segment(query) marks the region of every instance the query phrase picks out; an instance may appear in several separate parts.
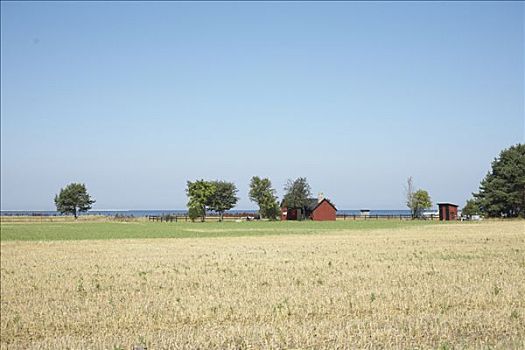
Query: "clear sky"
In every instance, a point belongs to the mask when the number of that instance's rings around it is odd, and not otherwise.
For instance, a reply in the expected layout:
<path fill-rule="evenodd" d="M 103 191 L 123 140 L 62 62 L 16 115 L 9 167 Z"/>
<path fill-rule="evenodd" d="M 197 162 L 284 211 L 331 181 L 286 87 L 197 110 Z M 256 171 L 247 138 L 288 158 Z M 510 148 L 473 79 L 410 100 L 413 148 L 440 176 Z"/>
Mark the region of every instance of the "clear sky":
<path fill-rule="evenodd" d="M 256 2 L 110 2 L 1 2 L 1 209 L 6 210 L 52 210 L 54 193 L 70 182 L 83 182 L 97 201 L 94 209 L 184 209 L 186 181 L 202 178 L 234 181 L 239 189 L 239 209 L 255 208 L 247 198 L 249 178 L 254 175 L 269 177 L 281 196 L 287 178 L 307 177 L 315 195 L 321 191 L 341 209 L 405 209 L 403 184 L 413 175 L 416 187 L 428 190 L 434 202 L 449 201 L 463 205 L 489 169 L 491 162 L 501 150 L 524 140 L 524 2 Z"/>

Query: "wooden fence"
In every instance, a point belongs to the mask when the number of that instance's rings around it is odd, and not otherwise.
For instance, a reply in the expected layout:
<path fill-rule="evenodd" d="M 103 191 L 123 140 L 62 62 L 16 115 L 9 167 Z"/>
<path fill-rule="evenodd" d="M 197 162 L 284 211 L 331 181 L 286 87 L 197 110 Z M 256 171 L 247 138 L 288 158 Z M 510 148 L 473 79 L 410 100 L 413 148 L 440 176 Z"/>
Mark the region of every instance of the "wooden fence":
<path fill-rule="evenodd" d="M 403 214 L 379 214 L 371 215 L 347 214 L 339 214 L 335 216 L 337 220 L 410 220 L 412 219 L 411 215 Z M 169 222 L 187 222 L 192 220 L 186 215 L 163 215 L 161 216 L 147 216 L 148 221 Z M 251 214 L 230 214 L 224 216 L 223 220 L 226 221 L 243 220 L 250 221 L 256 218 Z M 206 221 L 219 221 L 219 216 L 214 214 L 206 216 Z M 439 215 L 432 214 L 423 218 L 423 220 L 439 220 Z M 200 221 L 199 217 L 196 221 Z"/>
<path fill-rule="evenodd" d="M 389 219 L 408 220 L 412 219 L 411 215 L 407 214 L 377 214 L 371 215 L 349 214 L 337 214 L 336 217 L 341 220 L 372 220 Z M 439 220 L 439 215 L 431 214 L 432 215 L 425 216 L 421 219 L 428 220 Z"/>
<path fill-rule="evenodd" d="M 409 214 L 377 214 L 371 215 L 349 214 L 338 214 L 336 219 L 347 220 L 405 220 L 412 220 L 412 216 Z M 421 218 L 421 219 L 426 220 L 439 220 L 439 215 L 434 214 L 430 214 Z"/>
<path fill-rule="evenodd" d="M 186 215 L 168 215 L 154 216 L 150 215 L 146 217 L 148 221 L 167 222 L 189 222 L 192 220 Z M 240 220 L 251 221 L 257 218 L 252 214 L 247 215 L 243 214 L 236 214 L 238 215 L 230 214 L 223 216 L 223 221 L 235 221 Z M 206 221 L 219 221 L 219 215 L 206 215 Z M 196 222 L 201 221 L 200 217 L 195 220 Z"/>
<path fill-rule="evenodd" d="M 41 223 L 46 222 L 85 222 L 108 221 L 141 221 L 143 220 L 157 222 L 191 222 L 191 220 L 187 215 L 177 214 L 167 214 L 163 215 L 151 215 L 144 217 L 138 217 L 118 215 L 113 216 L 93 215 L 82 215 L 76 220 L 71 216 L 42 215 L 26 216 L 7 216 L 1 215 L 0 222 L 6 223 L 11 222 L 37 222 Z M 405 214 L 377 214 L 371 215 L 349 214 L 337 214 L 337 220 L 410 220 L 412 216 Z M 225 213 L 223 220 L 226 221 L 239 221 L 237 220 L 250 221 L 255 220 L 259 217 L 253 213 Z M 219 221 L 219 216 L 215 214 L 206 215 L 206 221 Z M 439 220 L 439 215 L 434 214 L 422 218 L 428 220 Z M 200 221 L 199 217 L 196 221 Z"/>

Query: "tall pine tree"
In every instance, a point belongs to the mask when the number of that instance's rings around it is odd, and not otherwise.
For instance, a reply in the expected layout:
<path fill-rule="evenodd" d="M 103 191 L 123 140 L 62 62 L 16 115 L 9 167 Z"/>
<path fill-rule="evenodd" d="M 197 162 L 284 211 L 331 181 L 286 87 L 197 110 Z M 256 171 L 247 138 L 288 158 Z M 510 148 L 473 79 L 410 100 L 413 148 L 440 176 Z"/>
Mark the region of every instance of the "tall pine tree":
<path fill-rule="evenodd" d="M 478 193 L 473 194 L 477 204 L 482 212 L 489 217 L 525 217 L 525 144 L 517 144 L 501 152 L 498 158 L 494 159 L 492 163 L 492 168 L 481 182 Z"/>

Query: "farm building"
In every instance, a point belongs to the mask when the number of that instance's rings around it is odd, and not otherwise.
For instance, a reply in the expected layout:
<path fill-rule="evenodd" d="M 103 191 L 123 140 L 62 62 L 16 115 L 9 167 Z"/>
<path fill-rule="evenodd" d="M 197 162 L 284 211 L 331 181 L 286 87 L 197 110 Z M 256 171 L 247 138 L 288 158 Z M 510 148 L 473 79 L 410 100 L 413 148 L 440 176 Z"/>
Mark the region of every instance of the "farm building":
<path fill-rule="evenodd" d="M 456 220 L 457 219 L 458 209 L 458 205 L 457 205 L 450 203 L 438 203 L 439 209 L 439 217 L 440 221 Z"/>
<path fill-rule="evenodd" d="M 300 220 L 303 216 L 303 210 L 304 212 L 304 217 L 316 221 L 336 221 L 336 213 L 337 209 L 328 199 L 321 197 L 317 198 L 309 198 L 307 206 L 303 208 L 291 208 L 287 207 L 283 200 L 281 204 L 281 220 Z"/>

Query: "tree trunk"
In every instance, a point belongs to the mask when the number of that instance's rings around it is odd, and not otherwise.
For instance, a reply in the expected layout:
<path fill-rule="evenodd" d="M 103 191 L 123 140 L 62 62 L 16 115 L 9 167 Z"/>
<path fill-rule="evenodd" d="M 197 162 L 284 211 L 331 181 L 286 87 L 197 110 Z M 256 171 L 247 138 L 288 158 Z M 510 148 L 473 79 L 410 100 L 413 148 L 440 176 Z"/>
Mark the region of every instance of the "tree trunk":
<path fill-rule="evenodd" d="M 74 211 L 75 212 L 73 212 L 75 220 L 77 219 L 77 209 L 75 206 Z"/>
<path fill-rule="evenodd" d="M 222 222 L 223 220 L 223 212 L 221 212 L 223 211 L 219 212 L 219 222 Z"/>

